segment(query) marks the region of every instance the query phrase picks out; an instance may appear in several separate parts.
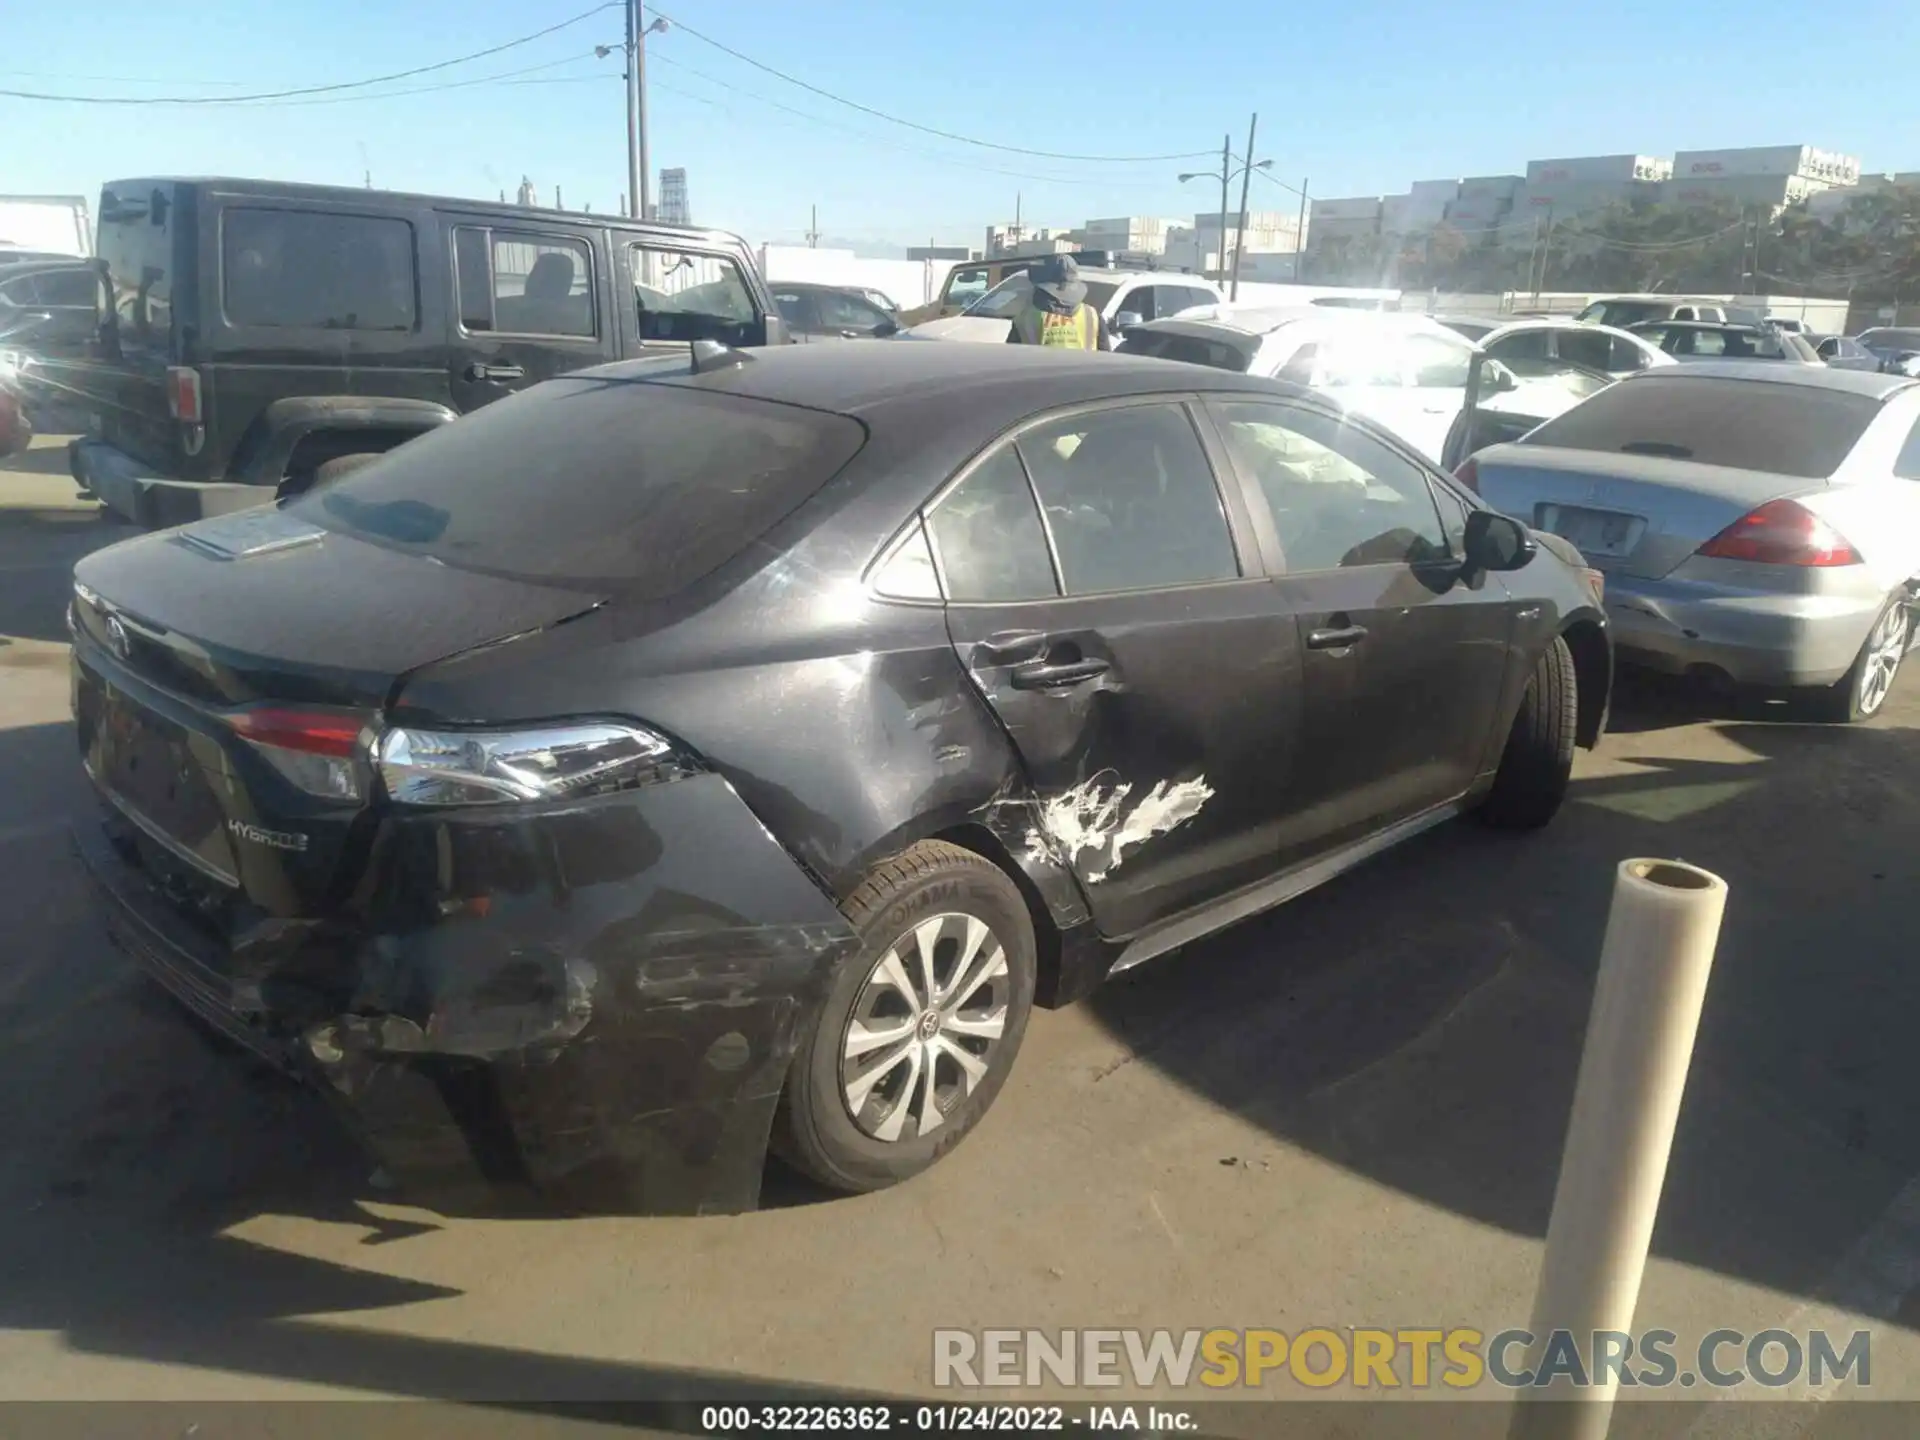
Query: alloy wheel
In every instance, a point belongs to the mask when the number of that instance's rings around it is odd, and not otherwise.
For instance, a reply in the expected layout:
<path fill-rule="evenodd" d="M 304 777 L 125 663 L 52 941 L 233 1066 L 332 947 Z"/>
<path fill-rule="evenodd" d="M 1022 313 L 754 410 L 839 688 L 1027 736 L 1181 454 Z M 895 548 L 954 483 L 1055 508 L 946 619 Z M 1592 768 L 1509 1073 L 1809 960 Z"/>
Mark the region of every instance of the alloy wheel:
<path fill-rule="evenodd" d="M 1870 634 L 1859 681 L 1858 710 L 1863 717 L 1875 714 L 1886 701 L 1907 648 L 1909 636 L 1909 615 L 1905 605 L 1895 604 L 1888 607 Z"/>
<path fill-rule="evenodd" d="M 868 973 L 853 1007 L 842 1041 L 841 1081 L 846 1109 L 862 1133 L 884 1142 L 911 1140 L 936 1131 L 988 1075 L 1005 1031 L 1012 986 L 1005 950 L 990 926 L 975 916 L 949 911 L 923 920 L 897 939 Z"/>

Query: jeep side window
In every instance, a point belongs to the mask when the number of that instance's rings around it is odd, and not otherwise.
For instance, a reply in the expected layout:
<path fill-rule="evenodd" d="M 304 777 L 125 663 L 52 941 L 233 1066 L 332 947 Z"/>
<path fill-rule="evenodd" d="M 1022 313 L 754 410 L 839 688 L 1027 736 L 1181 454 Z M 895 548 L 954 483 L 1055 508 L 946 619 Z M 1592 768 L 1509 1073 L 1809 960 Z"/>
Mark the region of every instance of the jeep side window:
<path fill-rule="evenodd" d="M 628 253 L 636 307 L 637 333 L 643 341 L 687 341 L 707 339 L 733 344 L 753 342 L 758 319 L 753 295 L 738 265 L 728 257 L 629 244 Z"/>
<path fill-rule="evenodd" d="M 567 237 L 459 226 L 454 233 L 456 289 L 462 326 L 467 332 L 587 338 L 597 335 L 591 253 L 586 243 Z"/>
<path fill-rule="evenodd" d="M 397 218 L 235 206 L 221 216 L 222 297 L 227 318 L 233 324 L 259 327 L 402 332 L 414 328 L 417 315 L 413 226 Z"/>
<path fill-rule="evenodd" d="M 595 334 L 591 255 L 587 245 L 575 239 L 492 231 L 493 291 L 496 330 L 514 334 L 591 337 Z"/>

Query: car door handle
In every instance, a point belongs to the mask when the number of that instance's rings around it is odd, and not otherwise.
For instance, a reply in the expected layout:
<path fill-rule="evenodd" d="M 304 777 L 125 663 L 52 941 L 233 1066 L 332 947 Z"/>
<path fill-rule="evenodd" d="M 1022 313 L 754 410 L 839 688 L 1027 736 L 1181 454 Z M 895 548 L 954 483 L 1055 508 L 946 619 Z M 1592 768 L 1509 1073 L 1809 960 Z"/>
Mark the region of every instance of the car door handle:
<path fill-rule="evenodd" d="M 1058 663 L 1035 661 L 1013 667 L 1010 677 L 1013 688 L 1025 690 L 1064 688 L 1098 676 L 1108 671 L 1111 666 L 1107 660 L 1099 658 L 1086 658 L 1074 661 Z"/>
<path fill-rule="evenodd" d="M 1008 631 L 997 633 L 975 644 L 972 654 L 973 664 L 983 666 L 1014 665 L 1041 659 L 1046 653 L 1049 637 L 1041 632 Z"/>
<path fill-rule="evenodd" d="M 526 373 L 523 367 L 511 364 L 497 365 L 475 362 L 468 365 L 463 373 L 466 380 L 475 382 L 484 381 L 495 381 L 500 382 L 524 379 Z"/>
<path fill-rule="evenodd" d="M 1357 625 L 1317 630 L 1309 632 L 1307 639 L 1307 648 L 1315 650 L 1329 650 L 1349 648 L 1365 639 L 1368 633 L 1365 627 Z"/>

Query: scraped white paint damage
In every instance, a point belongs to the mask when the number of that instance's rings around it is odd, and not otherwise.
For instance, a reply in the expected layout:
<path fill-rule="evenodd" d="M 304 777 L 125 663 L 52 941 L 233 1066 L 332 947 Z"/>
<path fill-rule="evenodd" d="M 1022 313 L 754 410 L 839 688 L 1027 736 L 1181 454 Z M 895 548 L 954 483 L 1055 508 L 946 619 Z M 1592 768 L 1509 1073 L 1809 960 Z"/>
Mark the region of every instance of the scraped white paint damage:
<path fill-rule="evenodd" d="M 1136 849 L 1154 836 L 1168 832 L 1196 816 L 1214 791 L 1202 776 L 1179 783 L 1159 781 L 1128 810 L 1126 803 L 1134 788 L 1131 783 L 1105 784 L 1114 773 L 1108 770 L 1040 804 L 1038 829 L 1028 837 L 1028 850 L 1035 859 L 1055 858 L 1071 866 L 1084 851 L 1104 858 L 1098 869 L 1086 871 L 1088 883 L 1099 883 L 1120 865 L 1127 851 Z"/>

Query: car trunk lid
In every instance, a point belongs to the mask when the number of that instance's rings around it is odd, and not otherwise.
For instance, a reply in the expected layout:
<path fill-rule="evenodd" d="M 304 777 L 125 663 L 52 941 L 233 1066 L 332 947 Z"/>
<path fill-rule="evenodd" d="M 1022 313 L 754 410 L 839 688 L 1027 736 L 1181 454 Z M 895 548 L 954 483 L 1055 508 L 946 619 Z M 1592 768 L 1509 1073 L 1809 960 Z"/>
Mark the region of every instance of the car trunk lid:
<path fill-rule="evenodd" d="M 1534 444 L 1505 444 L 1481 451 L 1476 458 L 1478 491 L 1489 505 L 1544 531 L 1566 537 L 1601 571 L 1645 578 L 1665 576 L 1726 527 L 1769 500 L 1822 488 L 1822 482 L 1648 455 L 1560 449 Z"/>
<path fill-rule="evenodd" d="M 318 914 L 358 868 L 362 816 L 373 798 L 367 746 L 388 698 L 407 674 L 432 662 L 564 621 L 601 605 L 601 593 L 460 571 L 323 529 L 281 509 L 244 512 L 173 532 L 141 537 L 90 555 L 76 567 L 72 622 L 75 638 L 74 709 L 85 766 L 148 874 L 218 930 L 242 924 L 244 916 L 307 917 Z"/>

